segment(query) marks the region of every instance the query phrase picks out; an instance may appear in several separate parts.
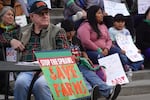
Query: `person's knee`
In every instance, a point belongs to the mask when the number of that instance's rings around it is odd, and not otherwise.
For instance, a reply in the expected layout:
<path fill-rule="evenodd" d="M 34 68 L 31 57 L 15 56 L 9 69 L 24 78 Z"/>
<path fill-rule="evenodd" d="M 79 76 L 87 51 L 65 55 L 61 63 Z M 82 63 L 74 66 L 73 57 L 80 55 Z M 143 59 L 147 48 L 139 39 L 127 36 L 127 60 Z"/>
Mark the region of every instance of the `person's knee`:
<path fill-rule="evenodd" d="M 24 89 L 29 87 L 29 84 L 26 82 L 28 81 L 22 78 L 18 78 L 15 82 L 15 89 Z"/>
<path fill-rule="evenodd" d="M 44 91 L 48 89 L 49 91 L 49 88 L 45 78 L 43 77 L 45 76 L 41 76 L 40 78 L 39 76 L 39 80 L 38 78 L 34 84 L 34 89 L 36 89 L 36 91 Z"/>

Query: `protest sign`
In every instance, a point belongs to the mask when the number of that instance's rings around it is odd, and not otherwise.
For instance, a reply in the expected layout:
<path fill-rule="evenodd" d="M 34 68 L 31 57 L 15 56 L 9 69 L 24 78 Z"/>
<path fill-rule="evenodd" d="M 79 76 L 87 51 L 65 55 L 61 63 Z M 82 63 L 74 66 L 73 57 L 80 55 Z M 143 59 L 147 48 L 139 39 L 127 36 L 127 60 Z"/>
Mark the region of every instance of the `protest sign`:
<path fill-rule="evenodd" d="M 10 47 L 7 47 L 6 50 L 6 61 L 15 62 L 17 61 L 17 51 L 14 49 Z"/>
<path fill-rule="evenodd" d="M 146 10 L 147 10 L 150 5 L 150 0 L 138 0 L 138 14 L 144 14 Z"/>
<path fill-rule="evenodd" d="M 106 0 L 104 0 L 104 6 L 105 12 L 109 15 L 113 16 L 113 18 L 116 14 L 120 13 L 118 14 L 124 14 L 122 15 L 126 16 L 130 15 L 124 3 L 120 3 Z"/>
<path fill-rule="evenodd" d="M 115 38 L 116 38 L 116 41 L 119 46 L 122 50 L 125 50 L 126 54 L 126 55 L 132 62 L 136 62 L 139 61 L 144 60 L 144 59 L 140 53 L 139 53 L 138 49 L 135 45 L 132 40 L 132 37 L 129 35 L 121 34 L 117 34 Z"/>
<path fill-rule="evenodd" d="M 106 67 L 105 70 L 107 78 L 106 83 L 108 85 L 113 86 L 117 84 L 122 84 L 129 83 L 129 81 L 123 69 L 123 67 L 120 60 L 119 56 L 116 52 L 116 54 L 108 55 L 110 56 L 103 57 L 99 59 L 98 60 L 99 64 Z"/>
<path fill-rule="evenodd" d="M 70 100 L 84 97 L 89 96 L 89 93 L 84 82 L 83 77 L 80 71 L 79 70 L 74 58 L 69 50 L 54 50 L 54 51 L 36 52 L 35 53 L 36 56 L 41 67 L 43 73 L 48 83 L 48 87 L 49 86 L 55 100 Z"/>

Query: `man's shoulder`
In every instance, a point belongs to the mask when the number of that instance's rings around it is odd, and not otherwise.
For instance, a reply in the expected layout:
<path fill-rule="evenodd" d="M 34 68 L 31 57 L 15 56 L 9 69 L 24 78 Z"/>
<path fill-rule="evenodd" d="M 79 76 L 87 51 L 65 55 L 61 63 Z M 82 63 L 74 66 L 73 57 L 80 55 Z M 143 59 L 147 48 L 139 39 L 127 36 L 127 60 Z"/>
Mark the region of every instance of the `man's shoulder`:
<path fill-rule="evenodd" d="M 26 29 L 31 29 L 32 27 L 32 23 L 29 24 L 23 27 L 21 27 L 21 30 L 22 32 L 28 30 Z"/>
<path fill-rule="evenodd" d="M 49 27 L 50 31 L 55 31 L 56 33 L 62 31 L 64 31 L 64 29 L 53 24 L 49 24 L 51 25 Z"/>

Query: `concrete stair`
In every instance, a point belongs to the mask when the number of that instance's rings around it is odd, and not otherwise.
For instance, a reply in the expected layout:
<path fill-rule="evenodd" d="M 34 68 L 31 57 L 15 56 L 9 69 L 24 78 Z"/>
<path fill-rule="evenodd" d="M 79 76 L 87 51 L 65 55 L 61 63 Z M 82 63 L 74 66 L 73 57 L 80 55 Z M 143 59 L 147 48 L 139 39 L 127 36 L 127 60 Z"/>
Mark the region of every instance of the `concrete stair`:
<path fill-rule="evenodd" d="M 132 82 L 131 82 L 127 84 L 122 86 L 122 89 L 120 94 L 118 95 L 120 96 L 124 96 L 137 95 L 146 94 L 150 94 L 150 70 L 143 70 L 139 71 L 133 72 L 133 75 Z M 4 100 L 4 95 L 0 95 L 0 100 Z M 14 98 L 13 96 L 9 96 L 10 99 L 8 100 L 13 100 Z M 33 95 L 31 100 L 35 100 L 33 98 Z M 103 100 L 103 98 L 99 99 L 101 100 L 101 99 Z"/>
<path fill-rule="evenodd" d="M 52 8 L 51 12 L 50 13 L 51 15 L 50 20 L 51 18 L 51 23 L 56 24 L 60 22 L 64 19 L 63 12 L 64 8 Z"/>
<path fill-rule="evenodd" d="M 133 72 L 132 82 L 131 82 L 127 84 L 122 86 L 122 90 L 120 94 L 120 96 L 136 95 L 143 94 L 150 94 L 150 76 L 149 78 L 150 74 L 150 70 L 143 70 L 139 71 Z"/>

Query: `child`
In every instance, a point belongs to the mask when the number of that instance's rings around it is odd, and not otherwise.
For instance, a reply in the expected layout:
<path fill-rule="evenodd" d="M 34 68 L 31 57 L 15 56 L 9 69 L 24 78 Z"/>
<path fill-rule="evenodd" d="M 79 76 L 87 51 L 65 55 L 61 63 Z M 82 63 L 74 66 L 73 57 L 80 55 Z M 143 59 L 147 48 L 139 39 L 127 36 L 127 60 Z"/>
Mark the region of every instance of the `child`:
<path fill-rule="evenodd" d="M 135 44 L 134 43 L 132 39 L 132 35 L 131 37 L 129 30 L 125 28 L 125 19 L 123 15 L 121 14 L 117 14 L 114 18 L 113 26 L 109 28 L 109 30 L 110 36 L 113 42 L 113 46 L 117 46 L 116 47 L 119 53 L 123 54 L 124 55 L 120 55 L 122 62 L 125 67 L 125 71 L 129 70 L 128 69 L 127 67 L 131 67 L 132 69 L 132 70 L 136 71 L 140 69 L 143 69 L 144 68 L 143 64 L 144 60 L 143 59 L 138 61 L 131 61 L 131 58 L 130 61 L 126 55 L 127 55 L 127 48 L 121 48 L 124 46 L 119 45 L 120 43 L 118 41 L 121 40 L 123 41 L 121 43 L 125 43 L 123 44 L 128 46 L 127 43 Z M 139 49 L 138 51 L 137 49 L 137 53 L 140 53 L 141 54 Z M 118 37 L 121 36 L 123 37 Z"/>

